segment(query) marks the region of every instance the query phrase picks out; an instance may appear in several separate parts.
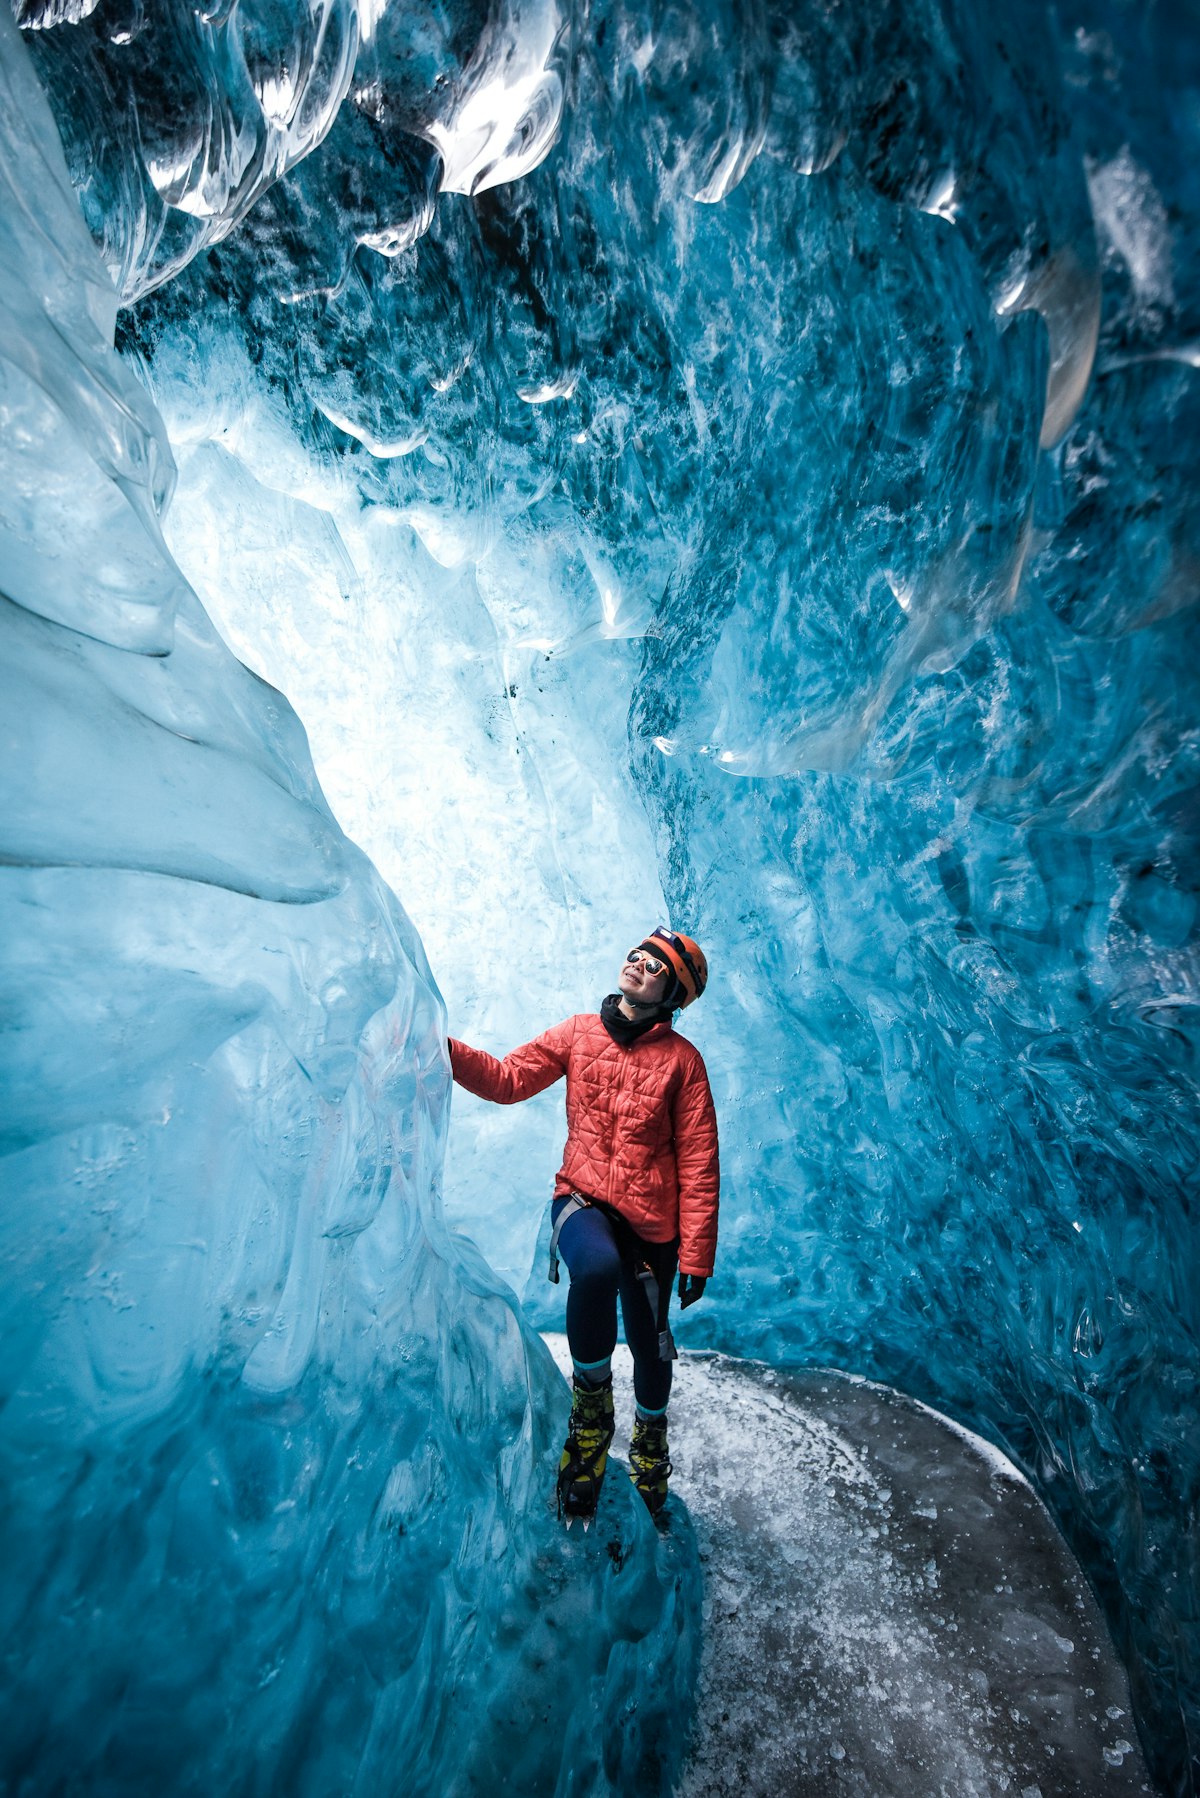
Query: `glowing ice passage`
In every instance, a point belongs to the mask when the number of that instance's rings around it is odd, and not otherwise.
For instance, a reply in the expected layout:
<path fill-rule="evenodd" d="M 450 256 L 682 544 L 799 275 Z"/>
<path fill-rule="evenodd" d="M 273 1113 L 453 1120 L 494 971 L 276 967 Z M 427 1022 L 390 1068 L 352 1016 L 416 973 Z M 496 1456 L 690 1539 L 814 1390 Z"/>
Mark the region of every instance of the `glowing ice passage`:
<path fill-rule="evenodd" d="M 17 1517 L 13 1628 L 35 1603 L 71 1614 L 78 1634 L 16 1687 L 28 1743 L 99 1638 L 130 1641 L 112 1690 L 145 1680 L 126 1739 L 91 1739 L 96 1770 L 179 1751 L 137 1724 L 171 1693 L 199 1742 L 234 1703 L 270 1763 L 286 1718 L 312 1717 L 313 1791 L 407 1757 L 430 1782 L 487 1640 L 520 1705 L 539 1682 L 510 1654 L 540 1578 L 534 1471 L 556 1424 L 550 1368 L 493 1281 L 442 1233 L 437 1198 L 448 1092 L 428 953 L 458 1032 L 501 1049 L 606 991 L 613 955 L 663 910 L 705 942 L 715 975 L 694 1028 L 715 1080 L 726 1160 L 720 1278 L 680 1332 L 695 1345 L 866 1372 L 948 1409 L 1017 1455 L 1047 1499 L 1103 1598 L 1162 1788 L 1192 1791 L 1197 1718 L 1196 928 L 1200 30 L 1187 9 L 1123 4 L 590 5 L 141 7 L 132 0 L 21 0 L 4 42 L 0 525 L 6 634 L 4 869 L 6 1477 Z M 694 1641 L 680 1541 L 564 1587 L 558 1626 L 590 1644 L 595 1706 L 614 1716 L 654 1660 L 664 1707 L 686 1688 Z M 446 1207 L 517 1287 L 525 1285 L 559 1137 L 551 1101 L 492 1116 L 460 1099 L 445 1174 Z M 404 901 L 415 930 L 329 815 L 290 709 L 227 654 L 194 594 L 236 652 L 297 706 L 332 813 Z M 370 1597 L 382 1579 L 415 1613 L 382 1629 Z M 184 1612 L 194 1663 L 154 1656 Z M 270 1627 L 231 1636 L 231 1590 Z M 279 1598 L 304 1576 L 329 1602 L 303 1611 Z M 98 254 L 81 228 L 37 72 Z"/>

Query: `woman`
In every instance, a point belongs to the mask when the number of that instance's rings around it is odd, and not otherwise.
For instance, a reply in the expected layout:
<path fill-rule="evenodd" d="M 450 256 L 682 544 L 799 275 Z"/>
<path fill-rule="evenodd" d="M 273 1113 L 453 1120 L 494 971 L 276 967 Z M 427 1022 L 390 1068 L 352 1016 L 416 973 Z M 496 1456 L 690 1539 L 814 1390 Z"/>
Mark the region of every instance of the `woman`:
<path fill-rule="evenodd" d="M 707 983 L 706 959 L 693 939 L 660 925 L 628 954 L 614 993 L 605 998 L 599 1014 L 577 1014 L 500 1060 L 451 1038 L 453 1079 L 478 1096 L 504 1104 L 528 1099 L 565 1075 L 568 1136 L 552 1208 L 551 1279 L 558 1280 L 557 1252 L 568 1266 L 567 1334 L 573 1361 L 573 1405 L 558 1475 L 558 1504 L 569 1526 L 577 1515 L 588 1523 L 595 1511 L 614 1428 L 611 1359 L 617 1336 L 617 1298 L 633 1358 L 636 1410 L 631 1447 L 631 1478 L 654 1516 L 666 1501 L 668 1476 L 667 1411 L 675 1352 L 666 1316 L 677 1266 L 682 1308 L 701 1297 L 715 1261 L 719 1184 L 717 1123 L 703 1060 L 694 1046 L 672 1030 L 673 1013 L 698 999 Z"/>

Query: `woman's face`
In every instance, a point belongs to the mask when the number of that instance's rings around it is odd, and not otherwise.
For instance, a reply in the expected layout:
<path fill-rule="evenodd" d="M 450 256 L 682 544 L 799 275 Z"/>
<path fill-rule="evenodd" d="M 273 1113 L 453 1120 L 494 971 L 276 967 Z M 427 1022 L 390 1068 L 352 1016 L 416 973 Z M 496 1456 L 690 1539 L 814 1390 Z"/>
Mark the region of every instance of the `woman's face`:
<path fill-rule="evenodd" d="M 664 966 L 656 976 L 649 973 L 643 950 L 633 950 L 627 958 L 619 976 L 618 985 L 621 994 L 648 1006 L 663 1003 L 670 978 L 669 970 Z"/>

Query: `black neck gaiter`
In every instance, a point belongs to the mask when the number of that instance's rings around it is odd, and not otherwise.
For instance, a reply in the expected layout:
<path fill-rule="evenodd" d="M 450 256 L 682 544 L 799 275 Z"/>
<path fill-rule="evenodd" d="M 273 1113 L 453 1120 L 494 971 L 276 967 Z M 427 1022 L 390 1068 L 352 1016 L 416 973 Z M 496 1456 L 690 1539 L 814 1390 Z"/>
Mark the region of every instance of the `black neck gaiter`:
<path fill-rule="evenodd" d="M 601 1019 L 613 1040 L 623 1047 L 627 1047 L 671 1014 L 660 1007 L 634 1020 L 629 1019 L 620 1009 L 620 994 L 614 993 L 604 997 L 600 1012 Z"/>

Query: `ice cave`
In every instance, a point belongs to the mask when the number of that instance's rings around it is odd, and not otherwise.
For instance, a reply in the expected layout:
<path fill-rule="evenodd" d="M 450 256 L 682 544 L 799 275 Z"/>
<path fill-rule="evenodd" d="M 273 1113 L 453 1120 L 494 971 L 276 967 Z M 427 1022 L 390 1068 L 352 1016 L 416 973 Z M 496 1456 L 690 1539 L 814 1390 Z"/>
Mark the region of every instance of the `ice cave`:
<path fill-rule="evenodd" d="M 816 1798 L 1178 1798 L 1200 1791 L 1200 958 L 1200 11 L 1193 0 L 86 0 L 82 0 L 0 4 L 0 783 L 2 1794 L 272 1798 L 792 1794 Z M 704 1301 L 678 1314 L 676 1481 L 660 1528 L 614 1470 L 591 1533 L 565 1532 L 548 1503 L 564 1425 L 563 1290 L 545 1280 L 548 1205 L 563 1136 L 562 1088 L 501 1108 L 451 1086 L 449 1034 L 501 1055 L 561 1018 L 598 1009 L 624 953 L 660 920 L 703 943 L 712 979 L 679 1025 L 706 1060 L 722 1134 L 720 1249 Z"/>

